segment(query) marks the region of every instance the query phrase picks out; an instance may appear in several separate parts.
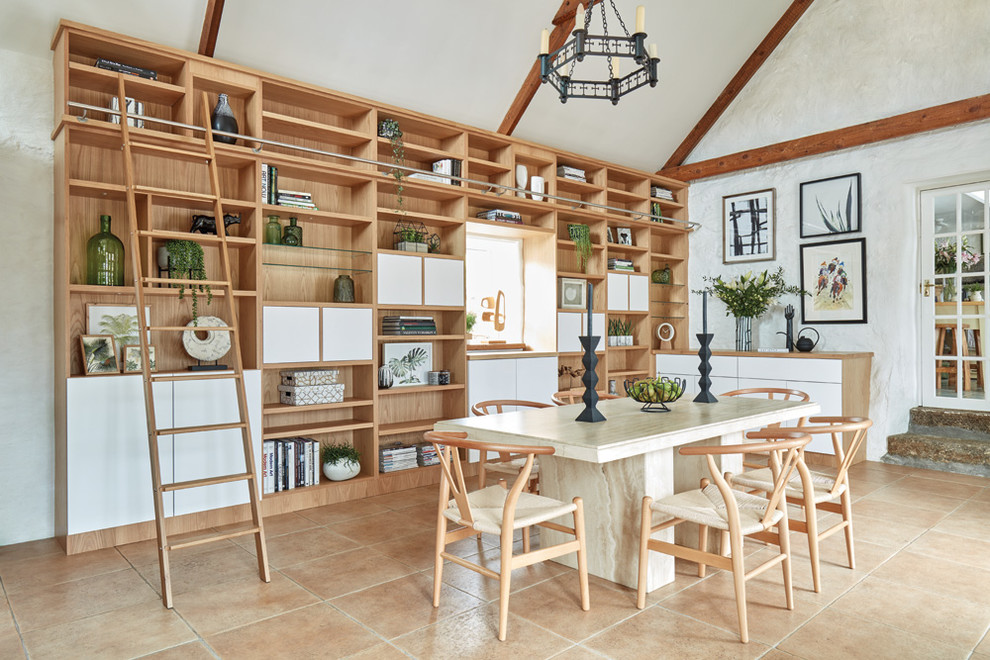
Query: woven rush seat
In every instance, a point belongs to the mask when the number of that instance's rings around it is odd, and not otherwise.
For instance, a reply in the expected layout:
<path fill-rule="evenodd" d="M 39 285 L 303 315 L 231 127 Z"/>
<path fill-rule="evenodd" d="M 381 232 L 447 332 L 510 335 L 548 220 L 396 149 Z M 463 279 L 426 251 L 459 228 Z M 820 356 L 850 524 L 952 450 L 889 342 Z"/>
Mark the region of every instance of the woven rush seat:
<path fill-rule="evenodd" d="M 449 508 L 443 512 L 444 517 L 454 523 L 467 525 L 478 531 L 493 534 L 501 534 L 503 511 L 509 491 L 501 486 L 495 485 L 466 494 L 474 521 L 470 526 L 463 520 L 455 499 L 449 501 Z M 516 505 L 513 523 L 513 530 L 531 526 L 574 512 L 577 507 L 573 502 L 563 502 L 550 498 L 521 491 Z M 756 497 L 765 503 L 765 499 Z"/>
<path fill-rule="evenodd" d="M 812 471 L 809 471 L 814 493 L 814 500 L 816 504 L 833 500 L 846 491 L 847 483 L 842 483 L 836 488 L 835 478 L 829 475 Z M 769 468 L 748 471 L 738 475 L 733 475 L 732 484 L 767 492 L 773 488 L 773 474 Z M 795 473 L 788 483 L 785 491 L 788 498 L 803 498 L 802 478 L 799 473 Z"/>
<path fill-rule="evenodd" d="M 725 502 L 718 488 L 713 483 L 703 488 L 676 494 L 653 502 L 651 506 L 652 510 L 682 519 L 722 530 L 729 530 L 728 516 Z M 747 535 L 765 530 L 764 519 L 768 503 L 767 498 L 738 491 L 731 493 L 735 498 L 739 513 L 741 534 Z M 771 515 L 769 523 L 774 526 L 784 514 L 777 509 Z M 774 483 L 770 481 L 771 491 Z"/>

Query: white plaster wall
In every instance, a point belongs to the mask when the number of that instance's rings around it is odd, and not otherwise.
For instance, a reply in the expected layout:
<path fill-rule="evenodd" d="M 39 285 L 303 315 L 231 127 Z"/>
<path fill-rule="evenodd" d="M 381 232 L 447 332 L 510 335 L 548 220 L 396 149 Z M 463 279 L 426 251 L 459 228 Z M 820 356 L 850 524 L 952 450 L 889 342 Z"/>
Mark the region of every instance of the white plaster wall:
<path fill-rule="evenodd" d="M 687 160 L 693 162 L 988 93 L 990 70 L 986 30 L 990 22 L 990 2 L 985 0 L 816 0 Z"/>
<path fill-rule="evenodd" d="M 50 58 L 33 57 L 0 49 L 0 198 L 4 202 L 0 220 L 0 333 L 6 350 L 0 351 L 0 453 L 4 467 L 0 485 L 0 545 L 53 536 L 53 494 L 53 300 L 52 287 L 53 147 L 49 137 L 52 125 L 52 68 Z"/>
<path fill-rule="evenodd" d="M 867 239 L 868 324 L 816 326 L 823 336 L 819 351 L 870 351 L 874 353 L 871 387 L 871 416 L 875 423 L 868 440 L 868 459 L 877 460 L 886 452 L 886 435 L 906 431 L 909 408 L 920 404 L 919 273 L 919 222 L 917 214 L 917 189 L 949 182 L 990 179 L 990 120 L 812 158 L 803 159 L 692 183 L 689 198 L 690 217 L 704 226 L 691 237 L 689 278 L 691 290 L 702 288 L 704 275 L 733 275 L 783 266 L 788 284 L 799 284 L 799 183 L 859 171 L 862 175 L 863 232 L 842 237 Z M 776 189 L 777 261 L 726 266 L 721 263 L 721 196 L 769 188 Z M 784 330 L 783 305 L 791 301 L 799 311 L 798 297 L 786 296 L 781 305 L 775 306 L 761 320 L 754 322 L 754 346 L 783 346 L 783 337 L 774 333 Z M 722 302 L 709 300 L 709 325 L 715 348 L 734 349 L 734 319 L 726 316 Z M 701 331 L 701 305 L 691 305 L 691 333 Z"/>

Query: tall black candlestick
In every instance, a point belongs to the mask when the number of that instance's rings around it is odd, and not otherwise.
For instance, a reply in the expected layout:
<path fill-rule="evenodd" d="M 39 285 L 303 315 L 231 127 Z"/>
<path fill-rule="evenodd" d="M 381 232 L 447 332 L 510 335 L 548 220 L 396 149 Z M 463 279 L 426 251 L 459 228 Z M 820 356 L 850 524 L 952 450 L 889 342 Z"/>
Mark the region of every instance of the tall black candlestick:
<path fill-rule="evenodd" d="M 589 282 L 587 285 L 587 336 L 590 337 L 593 335 L 592 315 L 593 317 L 593 284 Z"/>
<path fill-rule="evenodd" d="M 707 335 L 708 333 L 707 322 L 708 318 L 707 313 L 707 291 L 703 291 L 703 330 L 702 334 Z"/>

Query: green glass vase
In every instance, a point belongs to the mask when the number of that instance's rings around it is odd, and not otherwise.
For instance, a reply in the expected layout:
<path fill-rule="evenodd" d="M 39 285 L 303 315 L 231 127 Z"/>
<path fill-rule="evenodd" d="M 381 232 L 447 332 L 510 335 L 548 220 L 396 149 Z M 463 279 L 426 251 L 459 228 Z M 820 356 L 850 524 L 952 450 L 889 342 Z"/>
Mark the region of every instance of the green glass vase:
<path fill-rule="evenodd" d="M 302 227 L 297 225 L 297 217 L 289 217 L 290 224 L 284 227 L 283 231 L 282 240 L 282 245 L 299 246 L 303 246 L 302 235 Z"/>
<path fill-rule="evenodd" d="M 100 215 L 100 232 L 91 237 L 87 245 L 87 285 L 124 286 L 124 246 L 118 237 L 111 233 L 111 215 Z"/>
<path fill-rule="evenodd" d="M 279 221 L 281 216 L 275 215 L 270 215 L 264 229 L 264 237 L 263 242 L 266 244 L 281 244 L 282 229 Z"/>
<path fill-rule="evenodd" d="M 335 279 L 333 290 L 333 298 L 334 302 L 343 303 L 351 303 L 355 302 L 355 289 L 353 280 L 348 274 L 342 274 Z"/>

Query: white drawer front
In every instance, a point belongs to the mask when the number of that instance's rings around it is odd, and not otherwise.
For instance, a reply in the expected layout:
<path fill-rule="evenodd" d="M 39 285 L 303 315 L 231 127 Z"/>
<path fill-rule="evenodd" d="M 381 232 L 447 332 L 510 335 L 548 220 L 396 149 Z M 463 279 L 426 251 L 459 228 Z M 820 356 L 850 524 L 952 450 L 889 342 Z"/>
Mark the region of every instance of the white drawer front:
<path fill-rule="evenodd" d="M 827 383 L 841 383 L 842 361 L 830 359 L 777 358 L 773 357 L 739 357 L 738 361 L 739 377 L 782 381 L 793 380 Z"/>

